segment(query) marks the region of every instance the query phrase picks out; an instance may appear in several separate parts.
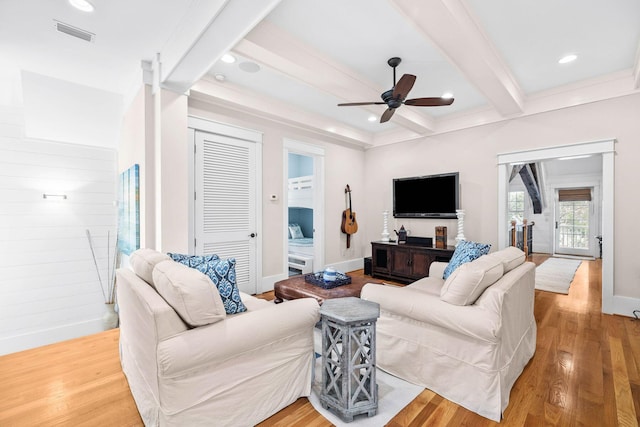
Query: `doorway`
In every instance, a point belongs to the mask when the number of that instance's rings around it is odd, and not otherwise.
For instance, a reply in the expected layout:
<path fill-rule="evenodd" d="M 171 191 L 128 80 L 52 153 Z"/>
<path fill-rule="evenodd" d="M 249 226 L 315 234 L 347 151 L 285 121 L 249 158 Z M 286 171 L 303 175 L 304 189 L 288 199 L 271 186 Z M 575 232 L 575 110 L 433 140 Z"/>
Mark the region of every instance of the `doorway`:
<path fill-rule="evenodd" d="M 324 149 L 318 147 L 289 140 L 285 140 L 284 147 L 284 173 L 286 178 L 284 189 L 283 217 L 285 221 L 285 270 L 288 276 L 304 274 L 320 271 L 324 268 L 324 204 L 323 185 Z"/>
<path fill-rule="evenodd" d="M 602 227 L 600 236 L 602 240 L 602 313 L 613 314 L 614 264 L 614 202 L 615 140 L 604 140 L 570 145 L 528 150 L 498 155 L 498 219 L 500 226 L 498 226 L 498 248 L 505 248 L 508 244 L 508 228 L 500 225 L 508 223 L 508 195 L 510 164 L 537 162 L 542 160 L 591 155 L 601 155 L 602 168 L 601 197 L 602 206 L 600 223 Z"/>

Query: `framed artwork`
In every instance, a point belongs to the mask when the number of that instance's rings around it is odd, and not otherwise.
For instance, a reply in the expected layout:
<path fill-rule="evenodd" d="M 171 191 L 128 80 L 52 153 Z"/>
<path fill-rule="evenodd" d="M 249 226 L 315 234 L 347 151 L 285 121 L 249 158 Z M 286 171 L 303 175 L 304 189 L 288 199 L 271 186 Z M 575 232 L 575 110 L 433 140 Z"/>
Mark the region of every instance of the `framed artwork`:
<path fill-rule="evenodd" d="M 129 255 L 140 247 L 140 207 L 139 184 L 139 165 L 135 164 L 128 169 L 120 174 L 119 180 L 118 197 L 118 250 L 124 254 Z"/>

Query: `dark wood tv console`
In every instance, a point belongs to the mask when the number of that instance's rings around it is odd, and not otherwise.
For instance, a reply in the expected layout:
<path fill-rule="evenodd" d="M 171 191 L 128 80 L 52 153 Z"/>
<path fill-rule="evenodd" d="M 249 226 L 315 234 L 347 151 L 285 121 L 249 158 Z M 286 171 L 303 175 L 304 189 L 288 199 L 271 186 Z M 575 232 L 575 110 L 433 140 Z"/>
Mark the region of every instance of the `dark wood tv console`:
<path fill-rule="evenodd" d="M 372 273 L 373 277 L 387 278 L 403 282 L 411 282 L 424 277 L 428 276 L 431 263 L 437 261 L 448 262 L 451 258 L 455 249 L 455 246 L 448 246 L 443 249 L 426 246 L 380 242 L 372 242 Z"/>

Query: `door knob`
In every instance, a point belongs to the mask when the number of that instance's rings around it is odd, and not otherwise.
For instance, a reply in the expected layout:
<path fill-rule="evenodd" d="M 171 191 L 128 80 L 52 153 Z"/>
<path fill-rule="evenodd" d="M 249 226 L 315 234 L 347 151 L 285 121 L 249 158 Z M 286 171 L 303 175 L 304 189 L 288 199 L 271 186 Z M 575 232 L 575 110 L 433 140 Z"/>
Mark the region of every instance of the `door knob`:
<path fill-rule="evenodd" d="M 252 233 L 248 236 L 252 238 L 256 237 L 257 234 L 256 233 Z"/>

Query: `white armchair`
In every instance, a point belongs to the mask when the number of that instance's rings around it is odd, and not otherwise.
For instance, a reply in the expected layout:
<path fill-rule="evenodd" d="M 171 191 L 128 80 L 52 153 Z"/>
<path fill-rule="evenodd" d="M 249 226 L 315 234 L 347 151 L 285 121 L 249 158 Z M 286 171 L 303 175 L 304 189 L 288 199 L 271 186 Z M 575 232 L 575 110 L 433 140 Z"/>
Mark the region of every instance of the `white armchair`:
<path fill-rule="evenodd" d="M 208 280 L 202 273 L 170 261 L 163 254 L 142 249 L 132 264 L 134 270 L 120 269 L 117 273 L 117 287 L 121 321 L 120 332 L 121 363 L 142 419 L 147 426 L 183 426 L 187 425 L 252 426 L 292 403 L 298 398 L 310 394 L 313 359 L 313 327 L 319 319 L 319 307 L 315 299 L 301 299 L 278 305 L 241 293 L 247 312 L 229 315 L 218 312 L 221 304 L 211 303 L 201 301 L 210 298 L 204 293 L 196 293 L 199 280 Z M 171 284 L 180 296 L 181 306 L 171 306 L 172 296 L 155 289 L 153 270 L 163 263 L 186 275 Z M 194 327 L 187 324 L 184 319 L 197 322 L 202 319 L 211 319 L 212 323 Z M 200 290 L 208 292 L 207 287 L 216 287 L 209 281 Z"/>

